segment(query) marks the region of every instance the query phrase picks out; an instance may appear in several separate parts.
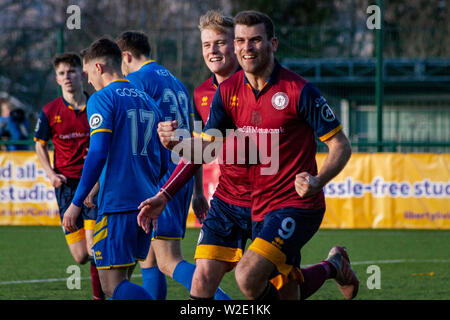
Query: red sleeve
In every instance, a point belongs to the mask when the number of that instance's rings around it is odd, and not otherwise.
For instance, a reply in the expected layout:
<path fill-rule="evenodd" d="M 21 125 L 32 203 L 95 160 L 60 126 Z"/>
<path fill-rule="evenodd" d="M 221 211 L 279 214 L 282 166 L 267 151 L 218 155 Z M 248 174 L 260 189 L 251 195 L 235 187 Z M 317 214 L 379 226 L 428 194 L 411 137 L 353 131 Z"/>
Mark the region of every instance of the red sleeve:
<path fill-rule="evenodd" d="M 160 192 L 164 193 L 170 200 L 193 176 L 196 172 L 203 164 L 193 164 L 192 162 L 181 159 L 177 166 L 168 180 L 161 189 Z"/>

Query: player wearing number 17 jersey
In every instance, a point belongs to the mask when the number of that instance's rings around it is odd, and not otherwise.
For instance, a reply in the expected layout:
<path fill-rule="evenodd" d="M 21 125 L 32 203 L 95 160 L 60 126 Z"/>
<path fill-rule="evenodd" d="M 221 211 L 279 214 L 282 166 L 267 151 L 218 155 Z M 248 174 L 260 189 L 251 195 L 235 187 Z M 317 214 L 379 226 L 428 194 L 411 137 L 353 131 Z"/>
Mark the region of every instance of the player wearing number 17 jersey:
<path fill-rule="evenodd" d="M 100 186 L 98 198 L 98 217 L 95 227 L 93 251 L 103 288 L 106 294 L 114 299 L 152 299 L 144 288 L 128 281 L 131 272 L 137 260 L 144 260 L 148 253 L 151 238 L 137 226 L 137 207 L 142 199 L 150 193 L 157 192 L 160 179 L 167 169 L 167 154 L 157 138 L 156 123 L 161 120 L 161 116 L 153 100 L 146 93 L 130 84 L 129 80 L 123 79 L 121 71 L 121 51 L 114 41 L 104 38 L 93 43 L 83 54 L 84 71 L 88 74 L 88 81 L 98 90 L 92 96 L 87 105 L 88 117 L 91 130 L 90 148 L 85 163 L 81 179 L 71 205 L 64 217 L 63 226 L 70 231 L 76 228 L 75 221 L 80 212 L 81 204 L 98 179 Z"/>
<path fill-rule="evenodd" d="M 190 179 L 182 188 L 167 207 L 159 218 L 156 227 L 153 231 L 153 241 L 147 259 L 141 263 L 141 268 L 144 288 L 156 298 L 165 299 L 167 286 L 165 275 L 169 276 L 190 290 L 192 276 L 196 266 L 185 261 L 181 253 L 181 241 L 184 237 L 186 229 L 186 223 L 192 196 L 194 180 Z M 122 51 L 122 71 L 134 85 L 148 94 L 156 101 L 165 121 L 178 120 L 179 128 L 191 131 L 193 113 L 188 91 L 180 80 L 164 67 L 149 59 L 151 49 L 146 35 L 140 32 L 132 31 L 126 31 L 119 36 L 117 42 Z M 167 181 L 175 168 L 177 162 L 169 161 L 167 173 L 161 181 L 161 186 Z M 227 299 L 226 295 L 219 289 L 217 299 Z"/>

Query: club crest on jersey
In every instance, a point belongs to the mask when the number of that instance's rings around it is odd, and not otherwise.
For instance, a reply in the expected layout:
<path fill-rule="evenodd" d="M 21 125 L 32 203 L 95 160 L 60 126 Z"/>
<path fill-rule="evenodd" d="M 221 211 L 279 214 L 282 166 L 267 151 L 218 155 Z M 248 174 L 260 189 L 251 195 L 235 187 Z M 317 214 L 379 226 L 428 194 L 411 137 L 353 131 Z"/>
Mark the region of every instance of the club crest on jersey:
<path fill-rule="evenodd" d="M 89 120 L 89 124 L 91 128 L 91 129 L 95 129 L 101 126 L 103 119 L 101 115 L 97 113 L 91 116 Z"/>
<path fill-rule="evenodd" d="M 288 96 L 286 93 L 282 92 L 277 92 L 277 93 L 273 95 L 271 102 L 273 107 L 278 110 L 282 110 L 288 106 L 289 100 Z"/>

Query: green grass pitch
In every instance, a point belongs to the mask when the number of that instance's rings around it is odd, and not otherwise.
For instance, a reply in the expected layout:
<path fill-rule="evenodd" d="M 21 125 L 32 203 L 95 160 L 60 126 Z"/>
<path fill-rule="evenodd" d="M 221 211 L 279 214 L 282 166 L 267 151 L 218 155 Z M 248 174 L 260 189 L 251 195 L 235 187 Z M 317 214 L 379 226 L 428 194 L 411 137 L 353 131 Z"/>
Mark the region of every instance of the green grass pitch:
<path fill-rule="evenodd" d="M 369 300 L 450 300 L 450 231 L 433 230 L 339 230 L 321 229 L 302 250 L 302 266 L 314 264 L 326 258 L 329 250 L 334 244 L 346 246 L 351 260 L 360 280 L 360 290 L 356 299 Z M 69 290 L 67 284 L 67 278 L 71 275 L 65 271 L 68 267 L 75 264 L 67 248 L 61 227 L 14 227 L 0 227 L 0 300 L 88 300 L 92 298 L 88 265 L 81 266 L 81 288 Z M 330 280 L 309 300 L 340 300 L 342 297 L 334 281 Z M 185 258 L 191 263 L 199 230 L 195 229 L 188 229 L 186 236 L 182 243 Z M 168 300 L 184 300 L 188 298 L 188 292 L 184 287 L 168 278 Z M 220 286 L 234 299 L 245 299 L 234 282 L 234 273 L 230 272 Z M 134 273 L 133 282 L 141 284 L 140 270 L 138 266 Z M 379 278 L 377 283 L 371 267 L 373 265 L 379 266 Z M 372 288 L 378 283 L 380 288 Z"/>

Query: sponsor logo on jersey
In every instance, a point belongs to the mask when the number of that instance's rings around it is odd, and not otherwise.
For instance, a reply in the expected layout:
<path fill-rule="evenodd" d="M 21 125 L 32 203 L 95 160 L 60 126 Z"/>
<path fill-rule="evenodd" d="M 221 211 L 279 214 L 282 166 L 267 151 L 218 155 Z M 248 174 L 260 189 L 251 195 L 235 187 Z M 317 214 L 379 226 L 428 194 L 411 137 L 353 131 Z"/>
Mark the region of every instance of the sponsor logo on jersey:
<path fill-rule="evenodd" d="M 103 119 L 101 115 L 97 113 L 96 113 L 92 115 L 89 120 L 89 124 L 91 128 L 91 129 L 95 129 L 101 126 Z"/>

